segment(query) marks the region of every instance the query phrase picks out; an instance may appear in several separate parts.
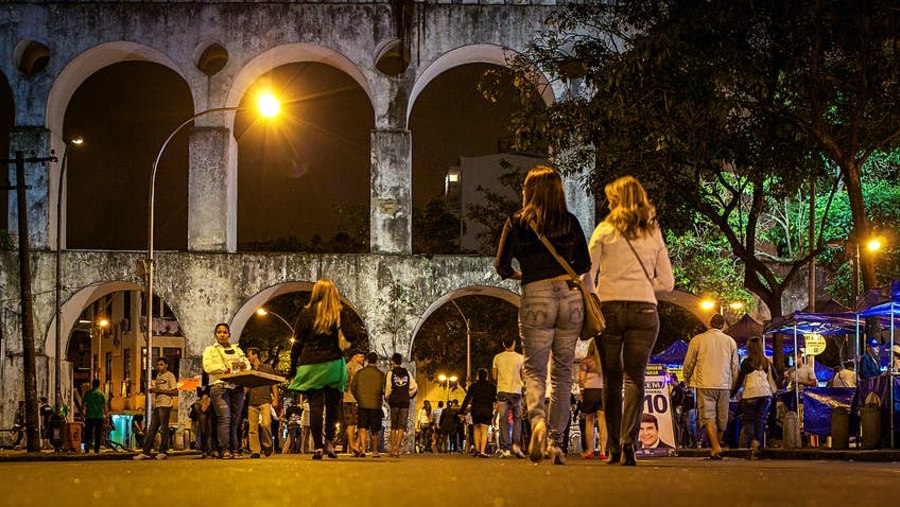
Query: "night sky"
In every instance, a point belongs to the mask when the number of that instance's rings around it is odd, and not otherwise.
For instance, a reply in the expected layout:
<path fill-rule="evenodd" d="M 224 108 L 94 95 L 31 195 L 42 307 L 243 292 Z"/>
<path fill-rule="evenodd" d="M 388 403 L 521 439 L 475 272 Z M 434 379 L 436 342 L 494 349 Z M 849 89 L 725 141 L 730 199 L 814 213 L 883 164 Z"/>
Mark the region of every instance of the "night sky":
<path fill-rule="evenodd" d="M 238 248 L 292 236 L 306 243 L 315 233 L 329 239 L 339 226 L 334 206 L 356 210 L 358 220 L 368 229 L 369 139 L 374 123 L 374 112 L 366 94 L 348 75 L 322 64 L 304 63 L 283 66 L 262 77 L 253 88 L 265 85 L 286 101 L 283 115 L 270 123 L 259 122 L 248 113 L 238 113 L 234 131 L 239 143 Z M 193 112 L 188 88 L 178 75 L 163 66 L 145 62 L 125 62 L 106 67 L 88 78 L 74 94 L 65 117 L 64 136 L 83 135 L 86 144 L 69 152 L 67 247 L 74 249 L 146 249 L 147 190 L 151 165 L 166 135 Z M 476 88 L 487 65 L 475 64 L 452 69 L 438 77 L 419 95 L 410 119 L 413 143 L 413 200 L 418 207 L 442 193 L 444 174 L 460 157 L 495 153 L 512 109 L 511 104 L 490 104 Z M 157 176 L 156 245 L 159 249 L 185 250 L 187 243 L 187 211 L 188 153 L 187 130 L 170 142 Z M 3 110 L 11 101 L 0 96 L 0 112 L 4 120 L 12 116 Z"/>

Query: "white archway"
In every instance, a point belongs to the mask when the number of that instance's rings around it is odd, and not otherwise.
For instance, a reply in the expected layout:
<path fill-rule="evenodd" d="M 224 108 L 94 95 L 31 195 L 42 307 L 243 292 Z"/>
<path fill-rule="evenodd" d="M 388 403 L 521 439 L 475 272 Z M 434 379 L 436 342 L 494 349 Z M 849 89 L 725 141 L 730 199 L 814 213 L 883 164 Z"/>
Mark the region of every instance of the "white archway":
<path fill-rule="evenodd" d="M 418 96 L 433 80 L 443 73 L 453 68 L 468 64 L 479 63 L 492 64 L 504 67 L 508 66 L 508 62 L 505 49 L 497 45 L 485 44 L 477 44 L 457 48 L 442 55 L 429 65 L 424 70 L 417 78 L 411 92 L 407 106 L 406 119 L 407 125 Z M 553 90 L 545 76 L 540 72 L 536 72 L 538 81 L 535 85 L 540 87 L 545 104 L 549 105 L 556 101 Z"/>
<path fill-rule="evenodd" d="M 107 282 L 97 282 L 80 289 L 61 305 L 61 341 L 60 346 L 61 356 L 65 356 L 70 336 L 82 312 L 93 302 L 103 297 L 113 293 L 125 291 L 142 291 L 142 286 L 137 283 L 119 281 L 111 281 Z M 52 360 L 56 358 L 56 352 L 55 341 L 57 320 L 55 314 L 47 330 L 44 341 L 44 353 Z"/>
<path fill-rule="evenodd" d="M 224 107 L 238 107 L 247 92 L 258 79 L 265 74 L 279 67 L 294 63 L 312 62 L 324 64 L 335 68 L 343 72 L 357 82 L 372 102 L 372 91 L 368 81 L 357 65 L 344 55 L 333 49 L 318 45 L 305 43 L 294 43 L 274 47 L 253 58 L 236 75 L 227 94 Z M 228 115 L 226 121 L 226 128 L 233 129 L 235 115 Z"/>
<path fill-rule="evenodd" d="M 493 286 L 479 285 L 473 285 L 456 289 L 446 294 L 433 302 L 419 319 L 413 330 L 412 337 L 408 353 L 408 360 L 412 361 L 412 355 L 415 344 L 415 340 L 418 333 L 425 322 L 434 312 L 444 305 L 455 299 L 466 296 L 485 296 L 497 298 L 507 302 L 519 309 L 522 296 L 507 289 Z"/>
<path fill-rule="evenodd" d="M 299 292 L 311 292 L 315 282 L 303 281 L 289 281 L 267 287 L 254 295 L 242 304 L 232 319 L 230 324 L 232 340 L 239 340 L 242 332 L 247 323 L 255 314 L 257 310 L 262 307 L 269 301 L 281 295 Z M 342 304 L 353 311 L 363 320 L 363 316 L 353 304 L 342 296 L 341 299 Z"/>
<path fill-rule="evenodd" d="M 61 156 L 66 148 L 63 136 L 64 119 L 70 100 L 84 81 L 98 70 L 117 63 L 132 61 L 140 61 L 156 63 L 172 70 L 188 83 L 183 72 L 168 56 L 151 47 L 128 41 L 116 41 L 98 45 L 83 52 L 71 60 L 56 77 L 48 95 L 45 113 L 45 126 L 50 133 L 50 148 Z M 51 246 L 55 248 L 56 227 L 61 226 L 55 221 L 56 214 L 58 185 L 66 183 L 59 181 L 60 164 L 52 164 L 49 173 L 49 187 L 50 191 L 48 241 Z M 65 226 L 67 217 L 62 213 L 62 232 L 60 236 L 62 245 L 66 244 Z M 59 205 L 66 209 L 66 190 L 64 186 Z M 193 104 L 195 98 L 191 89 Z"/>

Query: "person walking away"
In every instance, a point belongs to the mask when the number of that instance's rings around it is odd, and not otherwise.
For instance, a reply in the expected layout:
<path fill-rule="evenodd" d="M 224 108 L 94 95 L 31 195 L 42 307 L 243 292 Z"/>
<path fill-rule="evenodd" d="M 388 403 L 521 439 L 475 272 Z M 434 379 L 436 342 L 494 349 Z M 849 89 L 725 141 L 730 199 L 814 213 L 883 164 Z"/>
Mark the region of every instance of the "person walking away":
<path fill-rule="evenodd" d="M 444 408 L 444 402 L 439 400 L 433 414 L 433 448 L 435 453 L 441 453 L 445 452 L 443 433 L 441 423 L 442 425 L 442 419 Z"/>
<path fill-rule="evenodd" d="M 584 414 L 584 423 L 585 459 L 592 459 L 596 457 L 602 460 L 606 460 L 607 436 L 605 416 L 603 408 L 603 381 L 599 353 L 595 340 L 591 340 L 588 347 L 587 356 L 581 360 L 579 375 L 579 383 L 582 388 L 582 410 Z M 597 452 L 595 456 L 594 437 L 595 421 L 598 429 L 598 439 Z"/>
<path fill-rule="evenodd" d="M 516 343 L 514 336 L 506 336 L 501 340 L 505 350 L 494 356 L 492 366 L 492 377 L 497 386 L 497 398 L 499 414 L 499 442 L 500 452 L 498 457 L 507 458 L 514 456 L 521 459 L 525 457 L 521 449 L 522 433 L 522 384 L 524 360 L 523 355 L 515 351 Z M 512 423 L 509 422 L 508 412 L 512 412 Z"/>
<path fill-rule="evenodd" d="M 248 419 L 249 423 L 248 440 L 252 459 L 259 459 L 262 453 L 269 457 L 273 451 L 273 441 L 271 431 L 271 421 L 272 407 L 278 407 L 278 390 L 276 384 L 268 386 L 262 386 L 249 389 L 247 397 L 248 401 Z M 247 351 L 247 356 L 253 370 L 274 375 L 274 369 L 270 366 L 261 362 L 259 355 L 259 349 L 251 346 Z"/>
<path fill-rule="evenodd" d="M 740 403 L 742 432 L 745 437 L 741 439 L 741 443 L 750 440 L 751 458 L 758 458 L 763 445 L 769 406 L 773 396 L 777 389 L 773 373 L 773 366 L 765 356 L 762 338 L 755 336 L 749 339 L 747 343 L 748 356 L 741 362 L 739 373 L 731 393 L 733 399 L 741 390 L 741 399 Z"/>
<path fill-rule="evenodd" d="M 417 395 L 417 385 L 414 378 L 406 368 L 402 367 L 402 354 L 394 353 L 391 360 L 392 368 L 386 375 L 385 396 L 391 409 L 391 421 L 390 456 L 399 457 L 405 433 L 408 427 L 410 401 Z"/>
<path fill-rule="evenodd" d="M 347 370 L 341 347 L 342 340 L 350 340 L 354 337 L 344 337 L 341 325 L 341 314 L 342 306 L 339 292 L 331 280 L 322 278 L 314 284 L 309 302 L 300 314 L 295 325 L 294 344 L 291 351 L 291 382 L 288 389 L 306 395 L 309 401 L 309 421 L 315 449 L 312 459 L 321 460 L 325 454 L 332 459 L 337 459 L 334 442 L 339 409 L 347 383 Z"/>
<path fill-rule="evenodd" d="M 350 390 L 357 401 L 358 407 L 358 419 L 357 423 L 359 435 L 359 449 L 358 457 L 365 457 L 367 437 L 371 437 L 371 453 L 373 458 L 379 458 L 378 445 L 378 433 L 381 429 L 382 423 L 382 405 L 386 382 L 386 376 L 377 368 L 378 356 L 376 352 L 369 352 L 366 357 L 367 365 L 355 374 L 350 385 Z"/>
<path fill-rule="evenodd" d="M 684 366 L 684 375 L 689 386 L 697 389 L 698 412 L 701 419 L 701 427 L 705 428 L 711 444 L 710 459 L 717 460 L 723 459 L 721 444 L 728 421 L 730 394 L 739 374 L 739 365 L 736 344 L 732 338 L 723 332 L 725 320 L 721 314 L 714 314 L 710 322 L 710 329 L 694 337 L 689 344 Z"/>
<path fill-rule="evenodd" d="M 82 398 L 85 408 L 85 423 L 84 436 L 85 454 L 89 453 L 92 446 L 96 455 L 100 453 L 100 447 L 103 437 L 103 428 L 105 419 L 108 413 L 106 396 L 100 389 L 100 383 L 99 379 L 94 379 L 91 384 L 92 388 L 84 394 Z"/>
<path fill-rule="evenodd" d="M 608 435 L 608 463 L 635 466 L 634 452 L 644 400 L 644 382 L 645 370 L 659 330 L 657 294 L 673 291 L 674 278 L 666 246 L 659 227 L 654 207 L 641 183 L 633 176 L 624 176 L 607 185 L 605 191 L 610 212 L 594 230 L 589 243 L 591 261 L 590 274 L 584 277 L 586 285 L 596 292 L 607 326 L 598 339 L 604 385 L 603 399 Z"/>
<path fill-rule="evenodd" d="M 547 248 L 541 238 L 545 238 L 576 274 L 584 274 L 590 269 L 590 262 L 584 233 L 579 222 L 567 209 L 562 180 L 558 172 L 547 166 L 537 166 L 529 171 L 524 182 L 522 207 L 505 221 L 495 260 L 496 272 L 504 279 L 514 278 L 521 281 L 522 300 L 519 312 L 519 325 L 524 355 L 524 375 L 528 412 L 532 434 L 529 449 L 530 458 L 536 462 L 541 460 L 546 442 L 550 442 L 549 454 L 554 464 L 565 464 L 565 451 L 561 448 L 564 431 L 569 421 L 575 347 L 582 328 L 584 307 L 581 293 L 572 282 L 567 270 Z M 543 403 L 548 372 L 551 379 L 551 402 L 548 410 Z M 518 260 L 519 270 L 513 268 L 512 259 Z M 552 356 L 552 369 L 548 364 Z"/>
<path fill-rule="evenodd" d="M 218 323 L 214 329 L 216 343 L 207 347 L 203 353 L 203 369 L 209 376 L 209 388 L 211 401 L 216 417 L 217 457 L 221 459 L 242 458 L 241 434 L 241 425 L 245 393 L 241 387 L 218 378 L 222 375 L 250 369 L 250 364 L 243 351 L 237 346 L 230 343 L 230 327 L 225 323 Z"/>
<path fill-rule="evenodd" d="M 348 389 L 344 392 L 343 399 L 343 417 L 346 434 L 348 448 L 351 454 L 355 456 L 359 454 L 359 443 L 357 439 L 358 405 L 351 391 Z M 364 367 L 365 355 L 363 351 L 355 349 L 351 353 L 346 366 L 348 378 L 348 386 L 352 381 L 353 376 Z"/>
<path fill-rule="evenodd" d="M 494 407 L 497 401 L 497 386 L 488 379 L 488 372 L 486 368 L 479 368 L 477 372 L 477 381 L 470 386 L 461 406 L 460 412 L 464 413 L 470 402 L 472 406 L 471 416 L 473 423 L 473 441 L 476 451 L 475 457 L 488 458 L 486 451 L 487 443 L 487 429 L 493 417 Z"/>
<path fill-rule="evenodd" d="M 159 453 L 155 456 L 157 460 L 166 460 L 169 446 L 169 421 L 173 403 L 173 397 L 177 395 L 176 378 L 168 369 L 168 360 L 164 357 L 159 357 L 156 362 L 157 375 L 150 392 L 153 396 L 153 411 L 142 452 L 134 456 L 133 460 L 144 460 L 152 458 L 151 453 L 157 433 L 160 433 Z"/>

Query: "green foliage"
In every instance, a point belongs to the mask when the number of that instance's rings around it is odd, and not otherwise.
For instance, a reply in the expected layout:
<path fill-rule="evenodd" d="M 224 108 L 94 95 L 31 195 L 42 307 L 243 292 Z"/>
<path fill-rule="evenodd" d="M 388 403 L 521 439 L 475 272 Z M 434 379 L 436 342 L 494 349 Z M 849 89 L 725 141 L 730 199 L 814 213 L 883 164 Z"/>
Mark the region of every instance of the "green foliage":
<path fill-rule="evenodd" d="M 728 243 L 716 229 L 705 226 L 699 220 L 694 228 L 679 235 L 672 232 L 666 233 L 666 241 L 673 267 L 676 285 L 683 290 L 705 297 L 710 297 L 719 301 L 733 302 L 742 301 L 749 310 L 752 299 L 751 294 L 743 288 L 742 262 L 731 254 Z"/>
<path fill-rule="evenodd" d="M 521 207 L 521 198 L 525 175 L 513 170 L 500 175 L 498 179 L 501 189 L 506 187 L 507 191 L 496 191 L 479 186 L 477 190 L 481 196 L 481 201 L 467 205 L 466 216 L 470 221 L 481 224 L 484 228 L 477 235 L 481 244 L 480 253 L 487 255 L 493 255 L 496 251 L 505 220 Z M 500 166 L 509 170 L 510 164 L 503 159 Z M 511 198 L 510 194 L 519 196 L 515 199 Z"/>
<path fill-rule="evenodd" d="M 460 249 L 460 239 L 461 223 L 458 215 L 452 212 L 443 196 L 437 196 L 428 201 L 425 208 L 413 208 L 413 235 L 412 248 L 414 253 L 429 254 L 453 254 L 462 253 Z"/>
<path fill-rule="evenodd" d="M 334 203 L 332 207 L 332 213 L 338 216 L 338 228 L 334 235 L 327 240 L 318 234 L 314 234 L 307 242 L 292 235 L 261 242 L 249 243 L 243 248 L 248 251 L 273 252 L 343 253 L 364 253 L 369 251 L 369 215 L 367 207 L 359 205 L 344 205 Z"/>

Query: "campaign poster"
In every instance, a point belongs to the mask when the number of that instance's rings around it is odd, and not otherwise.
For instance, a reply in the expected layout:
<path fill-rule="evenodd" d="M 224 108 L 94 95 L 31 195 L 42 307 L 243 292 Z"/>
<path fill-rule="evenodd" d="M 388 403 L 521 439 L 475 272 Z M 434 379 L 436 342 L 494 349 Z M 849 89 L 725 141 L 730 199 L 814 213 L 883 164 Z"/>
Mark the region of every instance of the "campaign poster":
<path fill-rule="evenodd" d="M 645 381 L 645 393 L 637 445 L 636 455 L 642 457 L 675 456 L 675 445 L 672 411 L 666 368 L 662 365 L 651 364 L 647 366 Z"/>

